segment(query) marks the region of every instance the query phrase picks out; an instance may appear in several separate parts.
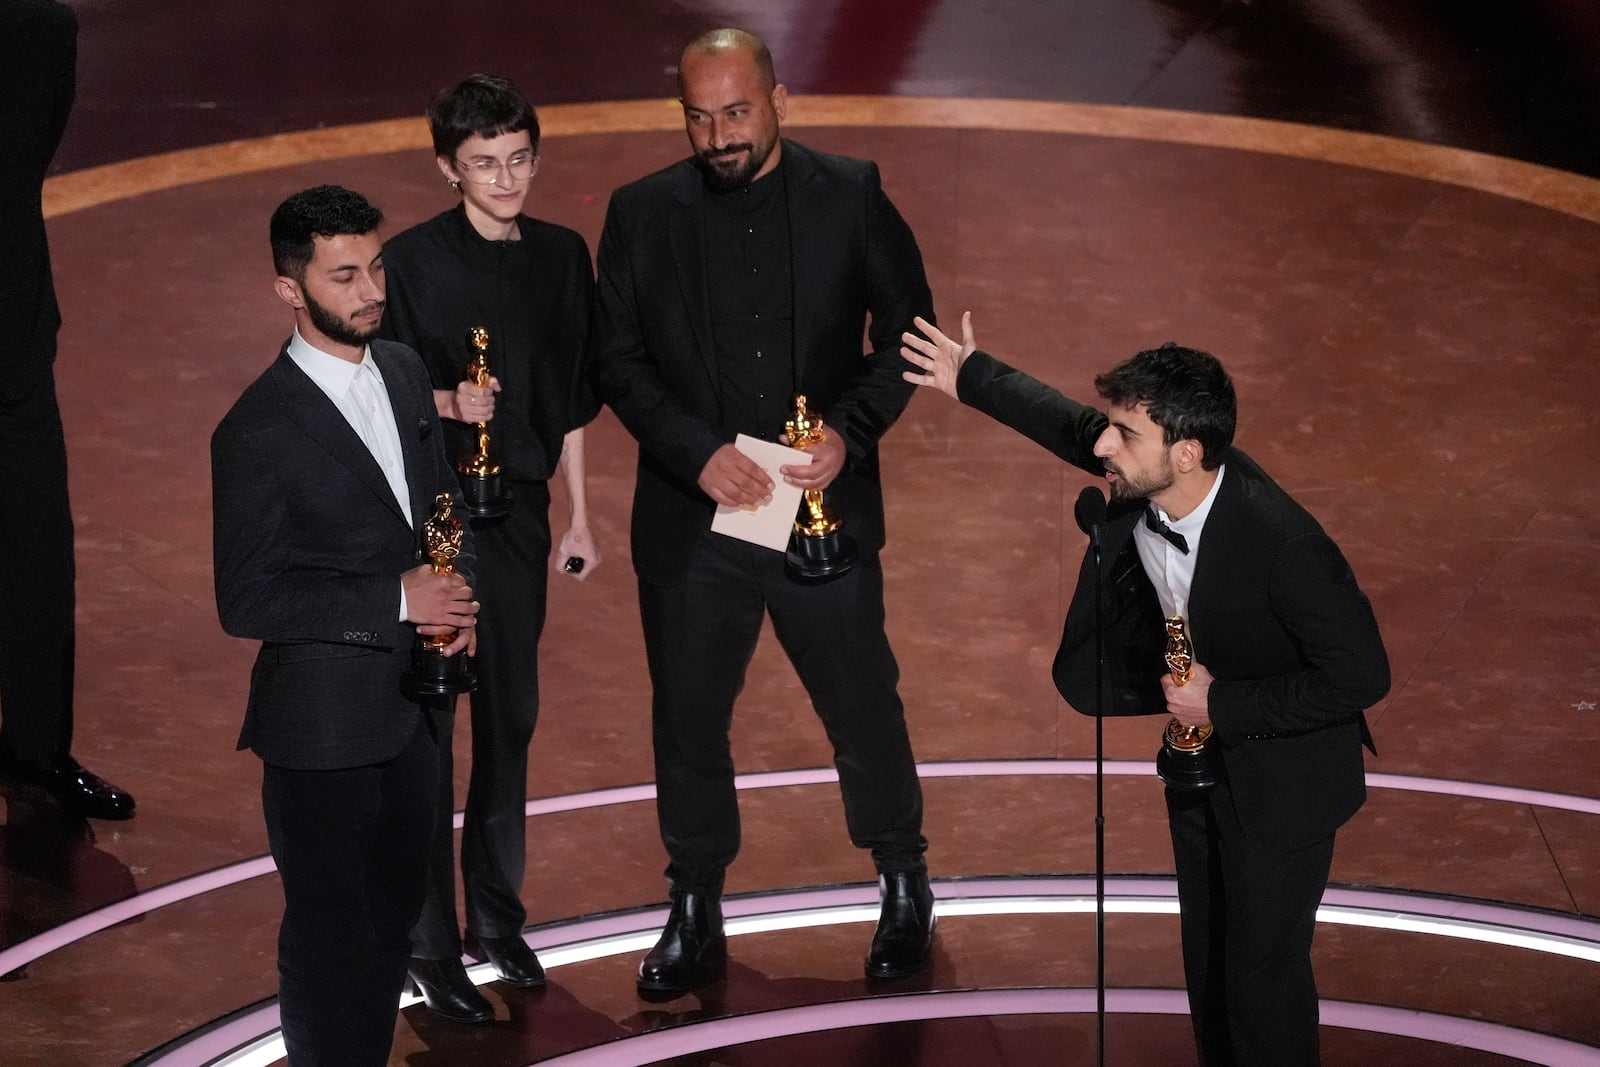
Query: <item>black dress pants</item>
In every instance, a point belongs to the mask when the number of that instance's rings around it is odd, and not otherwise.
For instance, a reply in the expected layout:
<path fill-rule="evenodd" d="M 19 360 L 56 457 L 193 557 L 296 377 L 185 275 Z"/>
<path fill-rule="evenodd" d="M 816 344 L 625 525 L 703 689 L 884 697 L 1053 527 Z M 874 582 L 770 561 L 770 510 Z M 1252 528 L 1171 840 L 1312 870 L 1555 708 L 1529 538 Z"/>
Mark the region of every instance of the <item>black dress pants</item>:
<path fill-rule="evenodd" d="M 502 938 L 521 935 L 527 915 L 520 895 L 524 874 L 528 751 L 540 708 L 537 651 L 545 620 L 551 543 L 548 488 L 545 482 L 513 483 L 514 504 L 509 516 L 472 526 L 477 559 L 474 592 L 480 605 L 474 666 L 479 686 L 470 696 L 472 754 L 461 847 L 467 930 L 480 937 Z M 441 773 L 435 813 L 436 832 L 429 864 L 428 893 L 412 938 L 414 956 L 427 959 L 456 958 L 462 954 L 461 926 L 457 919 L 453 830 L 452 714 L 445 719 L 441 733 Z"/>
<path fill-rule="evenodd" d="M 1320 1062 L 1318 1040 L 1319 1008 L 1310 955 L 1317 911 L 1330 874 L 1334 835 L 1301 850 L 1278 852 L 1247 836 L 1239 823 L 1226 782 L 1203 794 L 1166 791 L 1180 902 L 1182 946 L 1191 1015 L 1204 1067 L 1314 1067 Z"/>
<path fill-rule="evenodd" d="M 11 352 L 0 385 L 0 541 L 22 556 L 0 568 L 0 745 L 18 759 L 33 760 L 67 753 L 71 748 L 75 629 L 74 532 L 68 497 L 67 458 L 53 375 L 48 359 Z"/>
<path fill-rule="evenodd" d="M 385 763 L 348 769 L 308 771 L 264 765 L 262 798 L 269 843 L 281 877 L 286 906 L 279 933 L 280 1017 L 290 1067 L 382 1067 L 387 1063 L 410 951 L 409 934 L 421 904 L 439 767 L 433 734 L 424 715 L 405 750 Z"/>
<path fill-rule="evenodd" d="M 897 686 L 899 671 L 884 630 L 883 579 L 877 555 L 864 556 L 849 573 L 824 585 L 801 585 L 785 576 L 783 554 L 708 532 L 702 536 L 685 577 L 668 587 L 640 581 L 641 614 L 653 689 L 653 731 L 658 817 L 670 863 L 666 872 L 674 889 L 716 896 L 722 892 L 724 872 L 740 848 L 740 826 L 729 737 L 733 707 L 756 647 L 764 614 L 770 614 L 778 641 L 793 664 L 832 743 L 851 841 L 870 852 L 879 872 L 924 872 L 921 791 Z"/>

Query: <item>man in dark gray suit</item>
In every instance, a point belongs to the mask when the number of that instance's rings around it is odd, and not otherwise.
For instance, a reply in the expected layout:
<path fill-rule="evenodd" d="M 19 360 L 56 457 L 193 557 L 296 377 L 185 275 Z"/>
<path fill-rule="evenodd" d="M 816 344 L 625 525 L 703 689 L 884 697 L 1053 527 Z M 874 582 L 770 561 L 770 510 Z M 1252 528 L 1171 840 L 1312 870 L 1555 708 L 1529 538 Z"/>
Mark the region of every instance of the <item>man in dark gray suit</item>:
<path fill-rule="evenodd" d="M 378 210 L 350 190 L 324 185 L 289 197 L 270 222 L 277 294 L 295 311 L 296 333 L 218 425 L 212 439 L 215 585 L 221 624 L 230 635 L 261 640 L 239 745 L 264 760 L 262 799 L 270 846 L 282 879 L 286 906 L 279 937 L 280 1011 L 292 1067 L 386 1064 L 424 886 L 439 768 L 434 714 L 401 692 L 414 636 L 455 633 L 446 654 L 473 652 L 476 603 L 472 598 L 470 542 L 464 542 L 453 573 L 437 574 L 422 558 L 418 533 L 440 492 L 455 492 L 426 372 L 410 348 L 376 339 L 385 304 Z"/>

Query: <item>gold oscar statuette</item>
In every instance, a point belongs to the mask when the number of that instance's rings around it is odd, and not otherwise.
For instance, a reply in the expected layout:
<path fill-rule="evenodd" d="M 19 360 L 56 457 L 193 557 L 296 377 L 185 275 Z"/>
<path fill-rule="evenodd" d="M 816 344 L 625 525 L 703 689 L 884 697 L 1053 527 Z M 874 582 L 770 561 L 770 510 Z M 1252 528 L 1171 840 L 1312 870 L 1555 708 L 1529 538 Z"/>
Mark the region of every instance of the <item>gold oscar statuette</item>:
<path fill-rule="evenodd" d="M 418 635 L 412 651 L 411 669 L 401 678 L 404 689 L 415 699 L 453 695 L 474 689 L 477 684 L 465 655 L 445 656 L 444 651 L 456 639 L 457 631 L 428 636 Z M 433 512 L 421 527 L 422 544 L 434 574 L 454 574 L 454 560 L 460 553 L 466 530 L 462 521 L 453 514 L 454 500 L 451 493 L 441 492 L 435 498 Z"/>
<path fill-rule="evenodd" d="M 500 466 L 492 462 L 490 455 L 490 434 L 486 422 L 476 422 L 476 451 L 462 460 L 457 469 L 469 519 L 486 519 L 504 516 L 509 510 L 509 494 L 503 484 Z M 466 369 L 466 380 L 486 389 L 492 380 L 487 355 L 490 337 L 486 328 L 480 326 L 470 329 L 469 342 L 473 350 L 473 356 Z"/>
<path fill-rule="evenodd" d="M 853 566 L 857 553 L 853 538 L 843 532 L 844 523 L 825 505 L 823 490 L 807 489 L 804 494 L 786 555 L 786 572 L 792 580 L 808 584 L 823 583 L 844 574 Z M 806 395 L 796 395 L 794 413 L 784 424 L 789 446 L 802 450 L 814 448 L 828 439 L 819 414 L 808 409 Z"/>
<path fill-rule="evenodd" d="M 1193 792 L 1211 789 L 1221 777 L 1222 765 L 1215 747 L 1206 744 L 1213 731 L 1212 726 L 1186 727 L 1175 717 L 1169 720 L 1164 730 L 1162 746 L 1156 757 L 1157 774 L 1171 789 Z M 1180 687 L 1189 681 L 1193 665 L 1193 650 L 1182 615 L 1173 615 L 1166 620 L 1166 641 L 1164 659 L 1171 677 Z"/>

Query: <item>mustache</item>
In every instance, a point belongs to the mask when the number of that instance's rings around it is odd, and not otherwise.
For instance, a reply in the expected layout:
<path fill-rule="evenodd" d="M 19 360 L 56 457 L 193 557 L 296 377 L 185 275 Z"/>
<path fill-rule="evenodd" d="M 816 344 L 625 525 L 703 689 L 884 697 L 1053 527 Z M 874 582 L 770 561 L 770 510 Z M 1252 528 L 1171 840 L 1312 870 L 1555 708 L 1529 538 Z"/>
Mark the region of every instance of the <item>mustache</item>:
<path fill-rule="evenodd" d="M 737 154 L 741 152 L 753 152 L 754 148 L 753 143 L 742 143 L 725 146 L 721 149 L 707 149 L 701 153 L 701 158 L 708 161 L 712 161 Z"/>

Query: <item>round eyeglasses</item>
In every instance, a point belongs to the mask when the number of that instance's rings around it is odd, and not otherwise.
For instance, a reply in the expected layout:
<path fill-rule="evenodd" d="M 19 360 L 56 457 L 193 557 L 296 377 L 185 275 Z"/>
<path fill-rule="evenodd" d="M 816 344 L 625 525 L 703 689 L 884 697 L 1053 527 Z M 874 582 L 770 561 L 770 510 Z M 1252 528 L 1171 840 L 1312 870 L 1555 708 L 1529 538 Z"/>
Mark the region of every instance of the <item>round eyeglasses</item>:
<path fill-rule="evenodd" d="M 470 161 L 454 160 L 459 173 L 468 181 L 476 185 L 491 185 L 500 183 L 502 172 L 508 176 L 507 185 L 528 180 L 537 170 L 538 156 L 530 152 L 516 154 L 505 160 L 486 158 L 476 158 Z"/>

